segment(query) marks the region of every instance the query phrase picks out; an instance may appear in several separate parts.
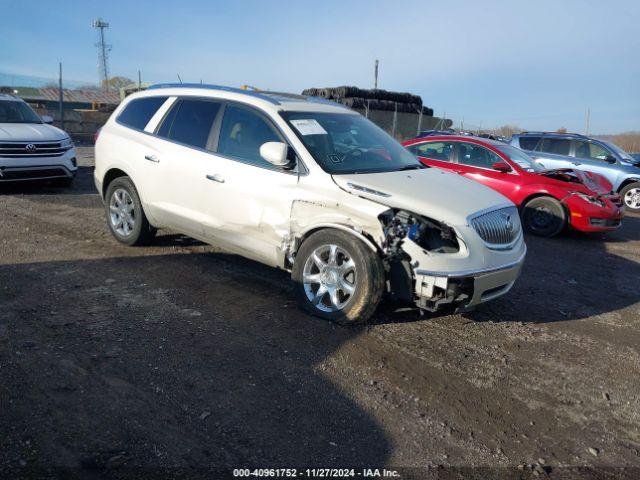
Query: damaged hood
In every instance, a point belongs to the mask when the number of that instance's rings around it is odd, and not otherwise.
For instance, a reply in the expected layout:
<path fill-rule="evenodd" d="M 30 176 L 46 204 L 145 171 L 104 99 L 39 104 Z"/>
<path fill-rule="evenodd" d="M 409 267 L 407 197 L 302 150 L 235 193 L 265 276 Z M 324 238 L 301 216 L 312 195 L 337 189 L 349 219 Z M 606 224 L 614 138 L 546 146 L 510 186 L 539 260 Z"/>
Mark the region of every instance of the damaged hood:
<path fill-rule="evenodd" d="M 592 172 L 570 169 L 553 169 L 535 173 L 535 174 L 542 176 L 568 184 L 579 185 L 586 187 L 589 191 L 584 193 L 592 193 L 594 192 L 600 195 L 604 195 L 610 193 L 613 187 L 607 179 L 601 175 Z"/>
<path fill-rule="evenodd" d="M 362 197 L 393 208 L 408 210 L 433 219 L 456 225 L 466 225 L 468 216 L 482 210 L 513 205 L 510 200 L 493 190 L 469 179 L 435 168 L 417 170 L 364 174 L 332 175 L 336 184 L 351 194 Z"/>

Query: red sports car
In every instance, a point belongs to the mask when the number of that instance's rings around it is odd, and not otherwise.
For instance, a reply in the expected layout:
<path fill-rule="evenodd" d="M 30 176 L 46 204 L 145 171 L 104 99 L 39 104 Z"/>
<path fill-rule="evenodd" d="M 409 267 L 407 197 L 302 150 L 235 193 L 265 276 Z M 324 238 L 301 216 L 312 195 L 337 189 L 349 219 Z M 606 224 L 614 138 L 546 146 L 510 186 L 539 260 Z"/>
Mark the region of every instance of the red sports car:
<path fill-rule="evenodd" d="M 612 192 L 612 185 L 603 177 L 594 173 L 569 169 L 545 170 L 524 152 L 510 145 L 497 141 L 474 137 L 446 135 L 419 138 L 405 142 L 404 145 L 427 165 L 449 170 L 479 182 L 496 190 L 511 200 L 519 207 L 525 228 L 533 234 L 549 237 L 557 235 L 567 224 L 578 231 L 595 232 L 614 230 L 619 227 L 624 213 L 624 208 L 619 196 Z"/>

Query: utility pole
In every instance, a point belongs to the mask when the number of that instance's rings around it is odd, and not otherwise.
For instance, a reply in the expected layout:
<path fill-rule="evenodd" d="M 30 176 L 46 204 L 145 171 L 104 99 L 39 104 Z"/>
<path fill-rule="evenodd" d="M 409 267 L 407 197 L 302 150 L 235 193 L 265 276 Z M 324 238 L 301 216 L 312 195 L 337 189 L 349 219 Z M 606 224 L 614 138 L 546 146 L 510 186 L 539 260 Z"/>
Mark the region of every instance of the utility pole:
<path fill-rule="evenodd" d="M 590 120 L 590 109 L 588 106 L 586 113 L 586 128 L 585 135 L 589 136 Z"/>
<path fill-rule="evenodd" d="M 392 134 L 393 138 L 396 138 L 397 124 L 397 102 L 395 102 L 395 106 L 393 119 L 392 130 Z"/>
<path fill-rule="evenodd" d="M 375 61 L 374 72 L 374 89 L 377 89 L 378 87 L 378 76 L 379 64 L 379 60 L 376 59 Z"/>
<path fill-rule="evenodd" d="M 105 90 L 109 90 L 109 86 L 108 81 L 109 77 L 108 64 L 108 53 L 112 47 L 105 43 L 104 29 L 109 28 L 109 23 L 104 21 L 100 18 L 99 18 L 92 23 L 93 27 L 99 30 L 99 41 L 96 45 L 98 48 L 99 74 L 99 82 Z"/>
<path fill-rule="evenodd" d="M 63 94 L 62 71 L 62 64 L 63 63 L 59 62 L 59 107 L 60 127 L 63 131 L 64 129 L 63 106 Z"/>
<path fill-rule="evenodd" d="M 141 72 L 142 71 L 138 70 L 138 89 L 140 92 L 141 88 Z"/>

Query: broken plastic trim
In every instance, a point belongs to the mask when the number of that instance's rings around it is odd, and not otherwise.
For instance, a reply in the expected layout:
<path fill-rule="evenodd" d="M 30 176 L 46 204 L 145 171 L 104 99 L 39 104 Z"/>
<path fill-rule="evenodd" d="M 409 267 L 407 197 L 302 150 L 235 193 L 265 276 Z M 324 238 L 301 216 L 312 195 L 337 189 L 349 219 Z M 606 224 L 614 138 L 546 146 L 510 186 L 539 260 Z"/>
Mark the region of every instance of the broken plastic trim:
<path fill-rule="evenodd" d="M 398 254 L 403 242 L 408 238 L 425 250 L 440 253 L 457 253 L 460 248 L 455 231 L 446 224 L 408 211 L 391 209 L 382 213 L 379 217 L 382 224 L 385 236 L 383 248 L 385 252 L 391 255 Z"/>
<path fill-rule="evenodd" d="M 402 247 L 405 241 L 410 241 L 415 246 L 428 251 L 442 253 L 454 253 L 459 251 L 459 246 L 456 234 L 452 228 L 442 223 L 408 211 L 391 209 L 382 213 L 379 217 L 384 233 L 383 247 L 385 267 L 387 272 L 388 288 L 390 295 L 400 300 L 417 301 L 420 308 L 427 309 L 438 308 L 431 300 L 447 298 L 442 292 L 438 292 L 433 299 L 420 298 L 422 286 L 417 284 L 412 265 L 414 261 L 411 257 Z"/>

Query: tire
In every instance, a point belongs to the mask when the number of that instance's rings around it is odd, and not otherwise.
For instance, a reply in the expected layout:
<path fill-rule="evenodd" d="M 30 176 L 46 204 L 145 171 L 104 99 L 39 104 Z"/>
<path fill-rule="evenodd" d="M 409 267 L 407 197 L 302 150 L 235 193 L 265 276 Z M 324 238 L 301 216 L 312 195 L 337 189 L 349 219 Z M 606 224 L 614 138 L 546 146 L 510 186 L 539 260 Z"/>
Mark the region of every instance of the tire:
<path fill-rule="evenodd" d="M 620 195 L 624 203 L 625 208 L 629 211 L 633 213 L 640 213 L 640 182 L 634 182 L 624 186 L 620 191 Z"/>
<path fill-rule="evenodd" d="M 114 237 L 121 243 L 130 246 L 148 245 L 153 239 L 157 230 L 150 225 L 142 207 L 139 195 L 133 183 L 129 177 L 123 176 L 114 179 L 108 186 L 105 198 L 105 212 L 108 227 Z"/>
<path fill-rule="evenodd" d="M 383 296 L 385 283 L 384 268 L 380 259 L 369 247 L 349 233 L 332 229 L 325 229 L 311 235 L 302 244 L 297 253 L 293 267 L 292 276 L 295 283 L 296 300 L 301 308 L 311 314 L 344 325 L 352 325 L 367 322 L 375 311 Z M 314 261 L 314 254 L 320 259 Z M 323 288 L 325 293 L 317 294 Z M 335 252 L 332 262 L 331 252 Z M 309 277 L 317 281 L 309 281 Z M 332 291 L 336 292 L 334 297 Z"/>
<path fill-rule="evenodd" d="M 524 207 L 522 216 L 525 229 L 529 232 L 535 235 L 548 238 L 556 236 L 564 229 L 567 219 L 565 210 L 562 204 L 557 200 L 551 197 L 538 197 L 529 201 Z"/>

